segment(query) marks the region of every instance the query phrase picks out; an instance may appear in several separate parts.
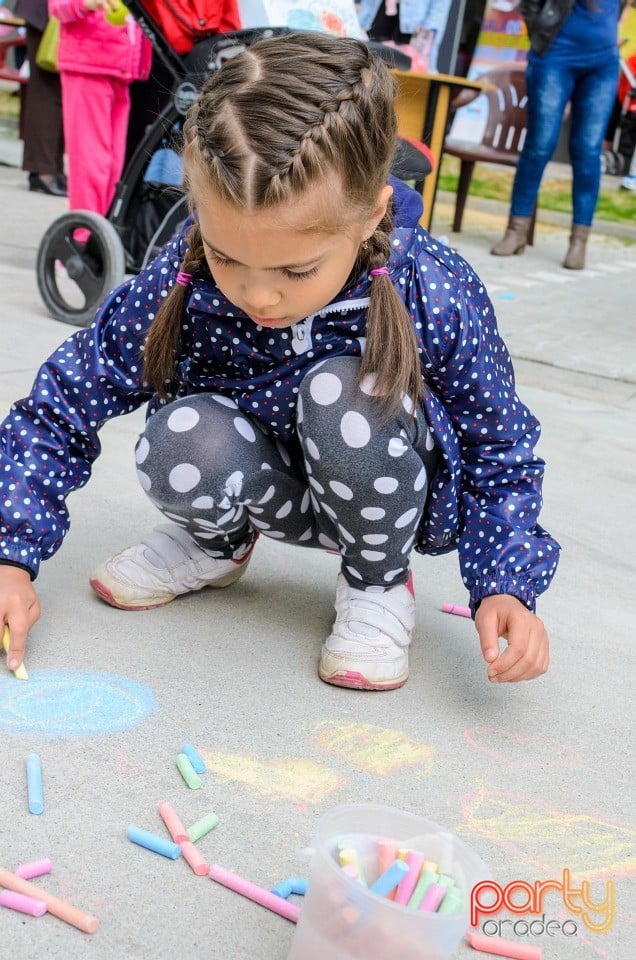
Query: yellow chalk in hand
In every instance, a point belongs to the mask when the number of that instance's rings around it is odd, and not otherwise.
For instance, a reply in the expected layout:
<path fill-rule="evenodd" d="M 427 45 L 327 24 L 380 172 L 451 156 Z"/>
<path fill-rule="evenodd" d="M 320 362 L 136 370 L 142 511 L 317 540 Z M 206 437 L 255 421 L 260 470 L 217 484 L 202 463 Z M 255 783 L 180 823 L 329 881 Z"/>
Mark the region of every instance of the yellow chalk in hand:
<path fill-rule="evenodd" d="M 112 26 L 123 26 L 129 13 L 128 8 L 122 3 L 118 3 L 114 9 L 106 11 L 105 14 L 106 19 Z"/>
<path fill-rule="evenodd" d="M 9 654 L 10 642 L 10 635 L 9 628 L 5 623 L 2 639 L 2 645 L 6 654 Z M 20 664 L 13 672 L 16 678 L 22 680 L 28 680 L 28 674 L 23 664 Z"/>

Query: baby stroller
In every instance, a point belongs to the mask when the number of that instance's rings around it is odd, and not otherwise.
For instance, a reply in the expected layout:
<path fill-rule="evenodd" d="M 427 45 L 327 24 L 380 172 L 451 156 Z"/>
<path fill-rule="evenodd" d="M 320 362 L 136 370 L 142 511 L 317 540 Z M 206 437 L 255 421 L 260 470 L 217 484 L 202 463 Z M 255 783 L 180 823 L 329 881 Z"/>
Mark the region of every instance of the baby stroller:
<path fill-rule="evenodd" d="M 91 322 L 100 303 L 110 291 L 122 282 L 127 272 L 138 273 L 177 231 L 188 215 L 187 201 L 182 188 L 181 162 L 179 157 L 182 123 L 206 76 L 257 39 L 292 32 L 281 26 L 218 33 L 218 16 L 210 37 L 201 29 L 191 50 L 186 53 L 178 52 L 159 20 L 150 14 L 151 4 L 131 0 L 127 6 L 152 43 L 154 53 L 168 69 L 174 80 L 172 93 L 167 104 L 148 130 L 125 169 L 107 217 L 87 211 L 72 211 L 56 219 L 44 234 L 38 250 L 36 267 L 38 288 L 44 303 L 54 320 L 85 327 Z M 393 173 L 402 180 L 414 181 L 421 193 L 425 176 L 432 170 L 431 154 L 425 145 L 406 140 L 400 142 L 394 158 Z M 371 47 L 391 65 L 399 69 L 409 69 L 410 59 L 394 49 L 370 42 Z M 189 44 L 180 42 L 176 45 L 184 50 Z"/>

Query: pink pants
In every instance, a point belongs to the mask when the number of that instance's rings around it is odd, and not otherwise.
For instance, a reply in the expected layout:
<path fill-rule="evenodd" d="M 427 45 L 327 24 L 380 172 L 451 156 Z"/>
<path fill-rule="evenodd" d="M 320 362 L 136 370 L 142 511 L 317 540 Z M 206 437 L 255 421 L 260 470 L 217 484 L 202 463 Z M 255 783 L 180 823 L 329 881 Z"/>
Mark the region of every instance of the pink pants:
<path fill-rule="evenodd" d="M 70 210 L 83 209 L 106 215 L 114 196 L 117 182 L 121 175 L 124 163 L 130 103 L 129 82 L 114 78 L 63 71 L 61 75 L 64 134 L 68 159 L 68 189 Z"/>

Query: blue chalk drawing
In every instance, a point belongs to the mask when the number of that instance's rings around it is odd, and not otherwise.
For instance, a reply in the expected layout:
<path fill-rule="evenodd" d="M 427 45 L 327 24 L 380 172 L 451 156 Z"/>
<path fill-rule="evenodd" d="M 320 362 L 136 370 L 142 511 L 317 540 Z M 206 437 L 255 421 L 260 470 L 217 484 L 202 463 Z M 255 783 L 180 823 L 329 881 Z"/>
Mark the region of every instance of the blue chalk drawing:
<path fill-rule="evenodd" d="M 35 734 L 48 738 L 62 738 L 116 732 L 132 727 L 147 717 L 154 709 L 153 693 L 149 688 L 125 678 L 93 671 L 30 671 L 30 679 L 19 683 L 9 676 L 0 680 L 0 730 L 8 733 Z"/>

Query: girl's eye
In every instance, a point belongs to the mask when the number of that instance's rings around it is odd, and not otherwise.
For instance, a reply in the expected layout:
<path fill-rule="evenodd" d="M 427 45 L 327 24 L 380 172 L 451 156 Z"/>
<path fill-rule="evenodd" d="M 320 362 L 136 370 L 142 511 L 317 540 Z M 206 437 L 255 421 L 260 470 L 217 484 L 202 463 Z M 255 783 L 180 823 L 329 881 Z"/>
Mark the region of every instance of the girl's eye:
<path fill-rule="evenodd" d="M 220 266 L 228 266 L 232 265 L 233 261 L 228 260 L 221 257 L 213 253 L 208 254 L 213 261 L 213 262 Z"/>
<path fill-rule="evenodd" d="M 303 272 L 296 272 L 283 268 L 281 271 L 286 278 L 300 281 L 315 276 L 318 272 L 318 268 L 317 266 Z M 220 257 L 217 253 L 210 252 L 209 255 L 211 260 L 216 264 L 223 267 L 230 267 L 235 265 L 235 261 L 230 260 Z"/>
<path fill-rule="evenodd" d="M 307 279 L 314 276 L 318 273 L 318 267 L 314 267 L 306 271 L 299 273 L 300 272 L 295 272 L 285 269 L 282 271 L 285 276 L 290 279 L 301 280 Z"/>

